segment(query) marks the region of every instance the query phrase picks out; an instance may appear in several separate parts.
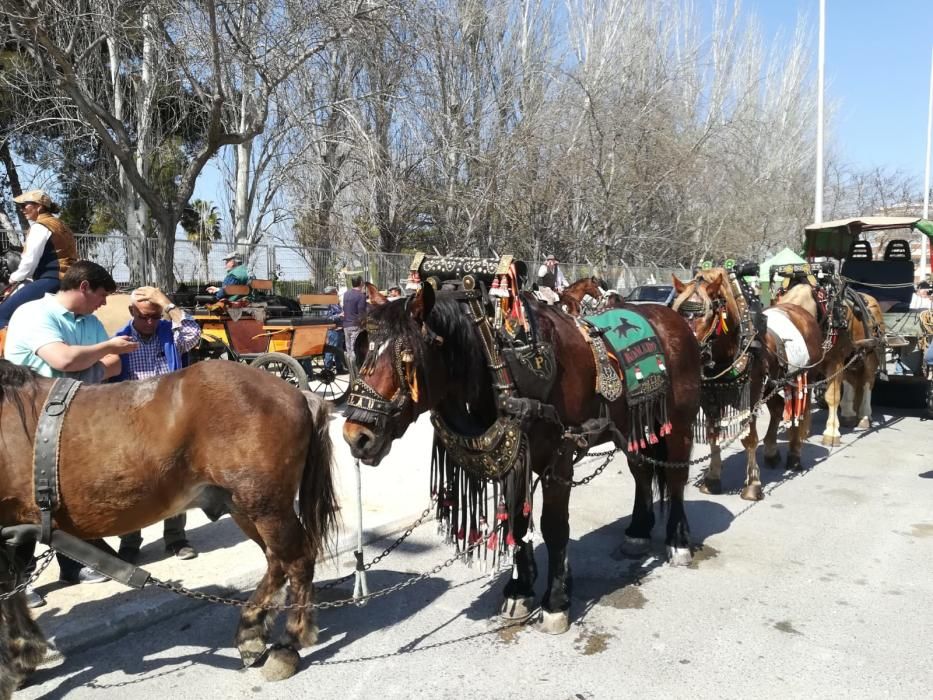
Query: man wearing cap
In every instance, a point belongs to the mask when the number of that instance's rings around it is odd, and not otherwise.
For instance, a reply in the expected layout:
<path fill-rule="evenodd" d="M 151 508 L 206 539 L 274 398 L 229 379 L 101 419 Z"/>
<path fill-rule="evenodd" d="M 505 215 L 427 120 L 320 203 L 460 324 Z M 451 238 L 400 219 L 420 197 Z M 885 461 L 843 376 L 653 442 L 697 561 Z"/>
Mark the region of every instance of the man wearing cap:
<path fill-rule="evenodd" d="M 25 217 L 31 224 L 25 240 L 24 249 L 19 267 L 9 277 L 10 289 L 14 290 L 0 306 L 0 328 L 6 328 L 14 311 L 24 303 L 40 299 L 46 294 L 53 294 L 59 291 L 62 278 L 77 257 L 74 235 L 64 223 L 53 215 L 60 209 L 43 190 L 32 190 L 15 197 L 14 201 L 21 209 Z"/>
<path fill-rule="evenodd" d="M 246 267 L 243 263 L 243 257 L 238 253 L 234 252 L 223 258 L 225 264 L 226 274 L 222 282 L 220 287 L 214 286 L 207 287 L 208 292 L 214 294 L 218 300 L 226 299 L 229 301 L 235 301 L 243 295 L 232 295 L 228 297 L 224 291 L 225 287 L 236 285 L 248 285 L 250 276 Z"/>
<path fill-rule="evenodd" d="M 551 303 L 557 303 L 559 300 L 559 294 L 566 285 L 566 281 L 560 268 L 557 258 L 553 255 L 548 255 L 544 264 L 540 266 L 537 275 L 537 282 L 539 290 L 539 295 Z"/>

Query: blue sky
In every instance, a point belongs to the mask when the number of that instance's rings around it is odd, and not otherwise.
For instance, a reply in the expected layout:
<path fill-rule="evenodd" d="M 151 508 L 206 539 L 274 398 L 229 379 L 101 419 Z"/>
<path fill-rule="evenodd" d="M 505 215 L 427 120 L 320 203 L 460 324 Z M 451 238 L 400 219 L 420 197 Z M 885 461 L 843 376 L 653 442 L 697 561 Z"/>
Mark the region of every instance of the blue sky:
<path fill-rule="evenodd" d="M 831 100 L 835 106 L 832 135 L 827 134 L 842 159 L 860 167 L 883 166 L 900 169 L 915 176 L 922 184 L 925 154 L 931 59 L 933 47 L 933 0 L 826 0 L 825 80 L 827 105 Z M 786 37 L 792 32 L 799 16 L 804 16 L 811 29 L 814 77 L 816 69 L 819 0 L 744 0 L 743 11 L 755 13 L 769 39 L 781 30 Z"/>

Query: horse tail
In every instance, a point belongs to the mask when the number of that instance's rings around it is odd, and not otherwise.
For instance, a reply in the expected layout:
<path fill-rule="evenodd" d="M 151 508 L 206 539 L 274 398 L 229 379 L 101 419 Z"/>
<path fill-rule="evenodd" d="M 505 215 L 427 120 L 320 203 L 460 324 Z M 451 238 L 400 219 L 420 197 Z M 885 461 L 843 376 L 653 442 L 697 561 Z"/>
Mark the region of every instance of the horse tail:
<path fill-rule="evenodd" d="M 312 429 L 309 436 L 307 454 L 298 494 L 298 508 L 301 521 L 311 545 L 314 558 L 318 559 L 325 548 L 333 553 L 336 536 L 338 506 L 333 477 L 334 463 L 332 442 L 329 431 L 329 409 L 327 403 L 311 392 L 304 393 L 312 419 Z"/>

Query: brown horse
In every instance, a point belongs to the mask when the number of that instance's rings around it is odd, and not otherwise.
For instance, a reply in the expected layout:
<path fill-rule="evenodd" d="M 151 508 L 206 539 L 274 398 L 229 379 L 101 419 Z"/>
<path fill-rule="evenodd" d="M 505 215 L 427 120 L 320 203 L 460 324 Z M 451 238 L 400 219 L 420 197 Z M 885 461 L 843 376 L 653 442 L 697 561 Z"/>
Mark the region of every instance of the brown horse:
<path fill-rule="evenodd" d="M 745 298 L 736 293 L 726 271 L 720 267 L 699 272 L 694 279 L 686 283 L 673 276 L 676 295 L 672 308 L 684 315 L 701 344 L 706 361 L 703 383 L 703 407 L 707 422 L 707 437 L 711 446 L 711 461 L 700 489 L 706 493 L 720 493 L 722 464 L 720 442 L 724 430 L 743 432 L 747 423 L 748 433 L 741 441 L 746 453 L 746 478 L 741 497 L 747 500 L 761 500 L 763 495 L 756 453 L 759 440 L 755 418 L 758 406 L 766 391 L 776 384 L 822 361 L 820 330 L 814 320 L 801 308 L 788 303 L 767 317 L 767 330 L 756 322 Z M 800 446 L 809 428 L 809 401 L 801 400 L 791 429 L 788 468 L 800 469 Z M 765 438 L 767 455 L 772 463 L 777 453 L 776 434 L 785 401 L 775 394 L 768 400 L 771 422 Z"/>
<path fill-rule="evenodd" d="M 266 653 L 268 635 L 275 617 L 265 606 L 275 606 L 287 582 L 292 602 L 302 607 L 289 610 L 283 637 L 270 651 L 263 673 L 272 681 L 295 673 L 301 647 L 316 643 L 312 580 L 316 561 L 331 540 L 337 506 L 332 478 L 332 451 L 327 404 L 309 392 L 303 395 L 269 373 L 234 362 L 204 362 L 158 379 L 78 388 L 61 429 L 59 469 L 60 505 L 53 513 L 53 526 L 83 539 L 121 535 L 198 506 L 215 518 L 228 511 L 243 531 L 260 546 L 267 560 L 267 570 L 242 613 L 235 641 L 245 664 L 253 663 Z M 40 522 L 40 511 L 34 500 L 32 456 L 37 420 L 53 382 L 0 359 L 0 526 Z M 41 634 L 26 612 L 22 593 L 1 603 L 0 642 L 6 634 L 8 643 L 0 646 L 0 677 L 31 673 L 46 648 Z M 14 583 L 0 569 L 0 593 Z"/>
<path fill-rule="evenodd" d="M 600 277 L 593 276 L 582 278 L 574 282 L 564 289 L 559 296 L 559 305 L 569 314 L 573 316 L 580 316 L 584 309 L 584 300 L 587 295 L 596 301 L 596 308 L 600 308 L 600 304 L 606 284 Z"/>
<path fill-rule="evenodd" d="M 814 297 L 814 290 L 808 283 L 798 283 L 791 286 L 781 297 L 781 301 L 797 304 L 807 310 L 819 323 L 823 333 L 831 344 L 822 367 L 824 377 L 829 377 L 825 394 L 828 412 L 826 425 L 821 443 L 828 446 L 837 446 L 841 444 L 840 424 L 861 429 L 869 429 L 871 418 L 871 394 L 881 360 L 874 350 L 881 345 L 885 332 L 882 309 L 875 298 L 863 293 L 858 293 L 868 313 L 866 318 L 853 298 L 854 292 L 840 292 L 841 298 L 828 300 L 828 308 L 824 309 Z M 832 304 L 841 304 L 839 326 L 834 333 Z M 857 352 L 861 357 L 846 368 L 842 369 Z"/>
<path fill-rule="evenodd" d="M 433 419 L 467 440 L 486 433 L 497 423 L 498 408 L 493 370 L 487 362 L 482 338 L 467 304 L 457 293 L 435 292 L 427 284 L 406 304 L 390 303 L 374 309 L 370 315 L 368 350 L 351 397 L 343 435 L 355 457 L 376 466 L 421 413 L 431 410 Z M 526 307 L 534 317 L 539 339 L 552 345 L 556 361 L 556 380 L 537 410 L 527 415 L 517 439 L 525 446 L 529 468 L 541 476 L 543 502 L 540 526 L 548 553 L 548 587 L 543 599 L 542 629 L 553 634 L 565 631 L 569 625 L 570 575 L 567 547 L 569 537 L 568 508 L 575 453 L 582 451 L 571 435 L 583 426 L 601 425 L 588 445 L 611 439 L 624 448 L 633 416 L 626 393 L 607 405 L 595 391 L 597 369 L 593 350 L 574 319 L 554 307 L 538 303 L 531 294 L 525 294 Z M 685 323 L 671 310 L 661 306 L 636 310 L 656 331 L 669 375 L 669 386 L 662 399 L 672 430 L 642 452 L 648 457 L 683 464 L 690 458 L 693 426 L 699 405 L 699 346 Z M 652 476 L 657 480 L 660 492 L 669 494 L 669 513 L 665 540 L 671 564 L 686 564 L 691 558 L 689 530 L 682 499 L 689 469 L 657 467 L 633 454 L 629 456 L 629 466 L 637 485 L 631 525 L 627 528 L 623 552 L 640 557 L 648 551 L 654 522 Z M 518 507 L 509 514 L 514 539 L 513 574 L 504 590 L 503 615 L 512 618 L 527 617 L 532 611 L 536 571 L 529 529 L 531 507 L 522 507 L 520 498 Z M 599 424 L 603 410 L 608 420 Z"/>

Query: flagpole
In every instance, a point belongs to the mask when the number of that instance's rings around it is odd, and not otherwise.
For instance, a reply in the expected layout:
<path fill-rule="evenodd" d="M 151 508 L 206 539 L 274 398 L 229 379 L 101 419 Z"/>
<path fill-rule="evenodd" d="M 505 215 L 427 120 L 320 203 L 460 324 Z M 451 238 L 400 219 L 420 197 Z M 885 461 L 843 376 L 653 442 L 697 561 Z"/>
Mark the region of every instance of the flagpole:
<path fill-rule="evenodd" d="M 930 179 L 931 169 L 931 136 L 933 136 L 933 51 L 931 51 L 931 70 L 928 115 L 926 153 L 924 187 L 923 208 L 922 217 L 929 220 Z M 918 269 L 919 280 L 923 281 L 926 277 L 928 266 L 928 249 L 929 239 L 924 233 L 921 237 L 921 249 Z"/>
<path fill-rule="evenodd" d="M 820 0 L 818 52 L 818 88 L 816 162 L 816 173 L 814 211 L 814 223 L 823 223 L 823 192 L 824 170 L 823 161 L 824 87 L 825 39 L 825 0 Z"/>

